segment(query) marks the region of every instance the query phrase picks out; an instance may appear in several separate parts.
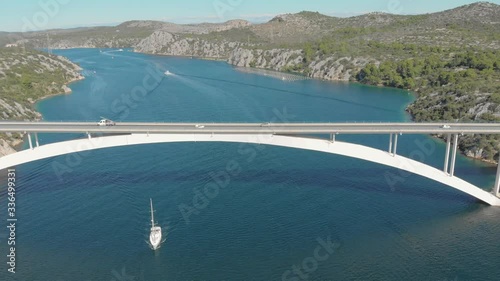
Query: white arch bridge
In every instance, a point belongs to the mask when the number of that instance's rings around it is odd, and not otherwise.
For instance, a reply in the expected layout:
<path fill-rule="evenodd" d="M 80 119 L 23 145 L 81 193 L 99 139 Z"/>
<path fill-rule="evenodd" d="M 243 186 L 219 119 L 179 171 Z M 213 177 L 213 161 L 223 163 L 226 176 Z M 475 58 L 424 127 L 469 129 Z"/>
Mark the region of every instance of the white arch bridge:
<path fill-rule="evenodd" d="M 309 150 L 341 155 L 364 160 L 396 168 L 431 179 L 466 193 L 489 205 L 500 206 L 500 164 L 497 172 L 496 180 L 492 193 L 488 192 L 459 178 L 454 175 L 458 140 L 460 134 L 500 134 L 500 124 L 486 123 L 455 123 L 450 125 L 435 123 L 280 123 L 273 124 L 267 123 L 198 123 L 120 123 L 114 126 L 99 126 L 95 123 L 81 122 L 0 122 L 0 132 L 16 132 L 27 133 L 30 148 L 7 156 L 0 157 L 0 170 L 30 162 L 66 154 L 113 147 L 145 144 L 179 142 L 232 142 L 262 144 Z M 439 169 L 397 154 L 398 136 L 402 134 L 442 134 L 447 136 L 447 147 L 443 170 Z M 390 135 L 387 152 L 362 145 L 336 141 L 334 137 L 338 134 L 385 134 Z M 86 133 L 86 138 L 42 145 L 38 141 L 38 133 Z M 329 134 L 329 138 L 318 138 Z"/>

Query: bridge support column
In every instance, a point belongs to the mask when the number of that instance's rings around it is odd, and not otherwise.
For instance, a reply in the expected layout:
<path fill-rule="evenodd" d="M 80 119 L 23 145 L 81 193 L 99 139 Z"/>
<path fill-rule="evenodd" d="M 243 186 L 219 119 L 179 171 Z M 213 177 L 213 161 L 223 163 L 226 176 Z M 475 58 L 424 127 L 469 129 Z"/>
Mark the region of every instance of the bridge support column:
<path fill-rule="evenodd" d="M 455 168 L 456 158 L 458 143 L 458 134 L 455 134 L 454 137 L 453 145 L 452 158 L 450 171 L 449 175 L 452 176 L 454 176 L 454 172 Z"/>
<path fill-rule="evenodd" d="M 330 137 L 330 142 L 333 143 L 335 142 L 336 138 L 336 134 L 331 134 Z"/>
<path fill-rule="evenodd" d="M 495 184 L 493 189 L 493 193 L 495 196 L 500 198 L 500 155 L 499 157 L 499 163 L 497 169 L 496 179 Z"/>
<path fill-rule="evenodd" d="M 393 134 L 390 134 L 389 151 L 388 149 L 389 154 L 392 154 L 392 150 Z"/>
<path fill-rule="evenodd" d="M 37 133 L 35 133 L 35 139 L 36 147 L 39 147 L 39 142 Z"/>
<path fill-rule="evenodd" d="M 395 156 L 397 153 L 398 138 L 398 134 L 390 134 L 389 150 L 388 151 L 390 155 Z"/>
<path fill-rule="evenodd" d="M 393 156 L 396 156 L 397 152 L 398 138 L 398 134 L 395 134 L 394 147 L 393 152 Z"/>
<path fill-rule="evenodd" d="M 449 162 L 450 153 L 451 143 L 451 136 L 449 133 L 447 136 L 447 144 L 445 158 L 444 167 L 444 171 L 447 175 L 448 174 Z"/>
<path fill-rule="evenodd" d="M 493 193 L 496 197 L 500 198 L 500 155 L 499 158 L 497 168 L 496 179 L 495 184 L 493 188 Z"/>
<path fill-rule="evenodd" d="M 396 134 L 396 137 L 394 139 L 394 156 L 396 156 L 398 147 L 398 134 Z"/>
<path fill-rule="evenodd" d="M 87 133 L 88 139 L 91 140 L 91 138 L 92 138 L 90 133 L 88 131 Z"/>
<path fill-rule="evenodd" d="M 28 139 L 30 148 L 32 151 L 33 149 L 32 141 L 30 133 L 26 134 L 28 135 Z"/>

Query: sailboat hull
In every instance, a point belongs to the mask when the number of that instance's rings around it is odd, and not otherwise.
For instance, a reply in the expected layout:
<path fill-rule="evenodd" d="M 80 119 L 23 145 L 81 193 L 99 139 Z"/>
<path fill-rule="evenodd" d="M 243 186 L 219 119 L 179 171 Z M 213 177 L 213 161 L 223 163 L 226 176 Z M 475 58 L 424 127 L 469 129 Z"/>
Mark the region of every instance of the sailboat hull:
<path fill-rule="evenodd" d="M 151 245 L 155 251 L 158 248 L 161 242 L 162 236 L 161 227 L 157 226 L 155 226 L 151 228 L 150 237 L 149 237 Z"/>

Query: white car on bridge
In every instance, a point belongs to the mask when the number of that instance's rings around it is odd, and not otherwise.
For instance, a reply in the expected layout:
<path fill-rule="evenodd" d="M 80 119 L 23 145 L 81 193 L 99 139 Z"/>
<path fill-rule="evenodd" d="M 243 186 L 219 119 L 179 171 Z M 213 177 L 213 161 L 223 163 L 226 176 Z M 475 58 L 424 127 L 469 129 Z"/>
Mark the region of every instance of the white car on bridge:
<path fill-rule="evenodd" d="M 99 126 L 114 126 L 117 124 L 113 121 L 108 119 L 101 119 L 98 123 Z"/>

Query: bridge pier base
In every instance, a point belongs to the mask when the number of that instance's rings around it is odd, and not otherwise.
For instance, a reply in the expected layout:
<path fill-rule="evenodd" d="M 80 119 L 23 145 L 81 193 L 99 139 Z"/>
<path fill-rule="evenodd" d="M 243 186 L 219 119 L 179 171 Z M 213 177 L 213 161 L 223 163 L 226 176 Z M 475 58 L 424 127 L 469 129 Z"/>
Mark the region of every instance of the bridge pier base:
<path fill-rule="evenodd" d="M 449 174 L 450 176 L 454 176 L 455 167 L 457 151 L 458 143 L 458 134 L 455 134 L 454 136 L 453 145 L 452 158 L 450 172 Z"/>
<path fill-rule="evenodd" d="M 499 163 L 497 167 L 496 179 L 495 184 L 493 189 L 493 193 L 495 196 L 500 198 L 500 155 L 499 157 Z"/>
<path fill-rule="evenodd" d="M 444 171 L 446 174 L 450 174 L 448 173 L 449 163 L 450 154 L 451 144 L 451 134 L 448 134 L 447 137 L 447 144 L 445 158 L 444 167 Z"/>
<path fill-rule="evenodd" d="M 333 143 L 335 142 L 336 138 L 336 134 L 331 134 L 330 137 L 330 142 Z"/>
<path fill-rule="evenodd" d="M 28 138 L 30 149 L 33 150 L 32 139 L 31 138 L 31 134 L 30 133 L 26 134 L 28 135 Z"/>

